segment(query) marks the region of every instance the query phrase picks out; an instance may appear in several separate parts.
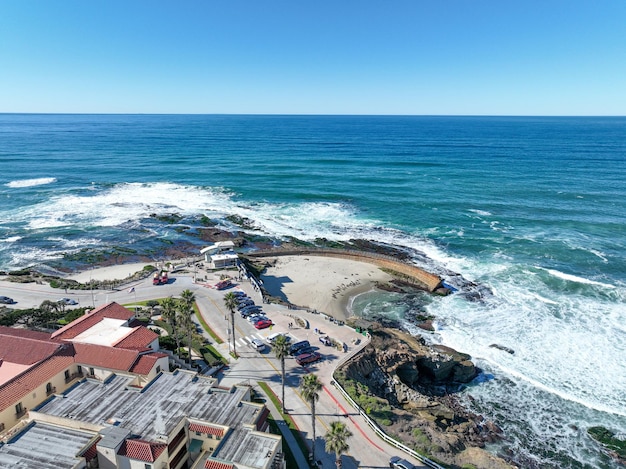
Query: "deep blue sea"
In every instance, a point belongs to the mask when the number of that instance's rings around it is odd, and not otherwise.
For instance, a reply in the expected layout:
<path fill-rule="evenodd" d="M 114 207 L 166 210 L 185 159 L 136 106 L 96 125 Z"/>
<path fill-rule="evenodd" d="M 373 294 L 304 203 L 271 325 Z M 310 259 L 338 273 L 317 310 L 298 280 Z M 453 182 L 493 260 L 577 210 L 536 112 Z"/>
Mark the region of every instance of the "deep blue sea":
<path fill-rule="evenodd" d="M 183 226 L 203 214 L 232 228 L 225 217 L 234 214 L 252 219 L 258 233 L 281 237 L 339 240 L 366 238 L 410 249 L 418 262 L 440 272 L 452 271 L 493 291 L 484 302 L 470 301 L 460 294 L 427 299 L 426 310 L 437 317 L 435 333 L 428 338 L 470 354 L 485 373 L 462 396 L 473 409 L 495 420 L 504 429 L 507 439 L 490 450 L 524 459 L 524 467 L 559 468 L 608 468 L 616 466 L 585 433 L 590 425 L 604 425 L 626 437 L 626 118 L 302 116 L 136 115 L 0 115 L 0 270 L 54 264 L 66 253 L 121 245 L 142 251 L 185 238 L 185 230 L 155 222 L 150 214 L 181 214 Z M 400 295 L 387 292 L 359 296 L 352 305 L 357 315 L 385 314 L 402 320 L 413 306 Z M 489 346 L 496 343 L 516 350 L 513 355 Z"/>

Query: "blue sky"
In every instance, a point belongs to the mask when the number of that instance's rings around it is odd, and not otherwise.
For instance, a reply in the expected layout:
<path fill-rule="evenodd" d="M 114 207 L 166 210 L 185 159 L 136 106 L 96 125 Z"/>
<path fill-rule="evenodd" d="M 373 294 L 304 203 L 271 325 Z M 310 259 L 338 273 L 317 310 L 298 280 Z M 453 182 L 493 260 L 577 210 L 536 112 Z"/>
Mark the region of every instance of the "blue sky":
<path fill-rule="evenodd" d="M 626 115 L 626 4 L 625 0 L 425 1 L 264 1 L 260 0 L 98 1 L 0 0 L 0 112 L 189 113 L 520 115 Z"/>

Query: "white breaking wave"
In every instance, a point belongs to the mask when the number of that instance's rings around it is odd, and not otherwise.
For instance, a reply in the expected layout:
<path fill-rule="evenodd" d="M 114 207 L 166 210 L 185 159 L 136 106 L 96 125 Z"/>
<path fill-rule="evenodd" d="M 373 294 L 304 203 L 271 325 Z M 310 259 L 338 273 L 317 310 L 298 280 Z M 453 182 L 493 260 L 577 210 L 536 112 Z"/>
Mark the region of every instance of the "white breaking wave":
<path fill-rule="evenodd" d="M 547 269 L 539 267 L 537 268 L 544 270 L 549 273 L 553 276 L 567 281 L 585 284 L 605 287 L 610 288 L 616 288 L 612 285 L 601 282 L 596 281 L 573 275 L 564 273 L 554 269 Z"/>
<path fill-rule="evenodd" d="M 30 187 L 49 184 L 53 183 L 57 181 L 57 179 L 53 177 L 49 177 L 45 178 L 38 178 L 10 181 L 4 185 L 10 188 L 19 188 Z"/>
<path fill-rule="evenodd" d="M 488 211 L 477 209 L 469 209 L 469 212 L 471 212 L 481 216 L 492 216 L 492 213 Z"/>
<path fill-rule="evenodd" d="M 12 243 L 18 241 L 23 238 L 20 236 L 14 236 L 3 239 L 0 239 L 0 242 L 8 243 Z"/>

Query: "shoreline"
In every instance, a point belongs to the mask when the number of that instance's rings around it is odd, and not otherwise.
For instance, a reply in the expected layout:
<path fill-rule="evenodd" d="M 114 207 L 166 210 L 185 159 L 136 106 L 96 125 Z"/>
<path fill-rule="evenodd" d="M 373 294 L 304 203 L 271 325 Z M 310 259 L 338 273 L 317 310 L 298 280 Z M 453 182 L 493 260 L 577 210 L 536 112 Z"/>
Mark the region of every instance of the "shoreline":
<path fill-rule="evenodd" d="M 371 263 L 347 259 L 308 255 L 290 255 L 276 257 L 267 259 L 269 265 L 261 276 L 264 287 L 270 295 L 279 297 L 299 307 L 317 311 L 344 321 L 348 318 L 350 311 L 349 305 L 353 297 L 372 290 L 378 282 L 384 283 L 393 280 L 392 276 Z"/>

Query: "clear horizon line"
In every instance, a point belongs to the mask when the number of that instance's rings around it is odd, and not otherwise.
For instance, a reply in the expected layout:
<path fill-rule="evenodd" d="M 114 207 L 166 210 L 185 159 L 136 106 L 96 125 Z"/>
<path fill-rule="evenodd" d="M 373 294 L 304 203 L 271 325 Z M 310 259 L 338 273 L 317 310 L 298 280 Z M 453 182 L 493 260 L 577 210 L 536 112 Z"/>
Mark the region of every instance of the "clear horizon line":
<path fill-rule="evenodd" d="M 179 116 L 266 116 L 321 117 L 551 117 L 568 118 L 566 117 L 578 118 L 582 117 L 589 118 L 593 117 L 604 118 L 612 117 L 619 118 L 626 117 L 626 114 L 590 114 L 586 115 L 582 114 L 395 114 L 391 113 L 387 114 L 375 114 L 363 113 L 359 114 L 339 113 L 225 113 L 217 112 L 213 113 L 165 112 L 22 112 L 0 111 L 0 115 L 109 115 L 160 116 L 164 116 L 168 115 Z"/>

